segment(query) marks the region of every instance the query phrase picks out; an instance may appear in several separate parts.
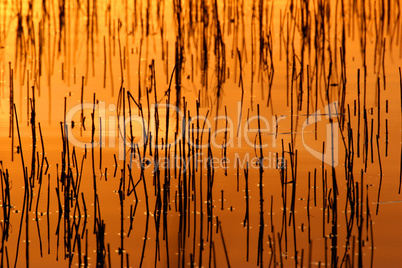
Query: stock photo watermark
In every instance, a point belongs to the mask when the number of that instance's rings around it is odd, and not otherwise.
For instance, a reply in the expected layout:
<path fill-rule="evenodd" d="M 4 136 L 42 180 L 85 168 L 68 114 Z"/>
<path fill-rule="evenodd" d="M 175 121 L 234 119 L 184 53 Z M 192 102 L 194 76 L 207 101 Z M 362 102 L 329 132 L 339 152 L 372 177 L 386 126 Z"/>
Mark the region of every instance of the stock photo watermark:
<path fill-rule="evenodd" d="M 239 124 L 239 108 L 237 117 L 234 119 L 229 116 L 206 117 L 202 115 L 185 118 L 183 112 L 177 107 L 173 105 L 161 104 L 151 107 L 149 117 L 141 116 L 138 110 L 132 111 L 131 116 L 125 116 L 117 113 L 116 105 L 112 104 L 106 105 L 105 101 L 100 101 L 96 104 L 90 103 L 77 104 L 68 110 L 64 125 L 68 141 L 77 148 L 95 148 L 100 147 L 117 148 L 119 161 L 125 159 L 129 154 L 130 149 L 139 148 L 147 146 L 152 142 L 151 147 L 161 149 L 173 147 L 185 138 L 186 145 L 199 149 L 204 149 L 210 146 L 218 149 L 227 148 L 232 149 L 248 147 L 254 149 L 276 148 L 278 140 L 276 131 L 280 122 L 291 117 L 283 115 L 278 117 L 274 116 L 268 117 L 261 115 L 250 116 L 243 124 Z M 338 101 L 325 106 L 323 111 L 319 110 L 305 117 L 300 131 L 301 135 L 302 148 L 315 158 L 327 164 L 335 167 L 339 164 L 338 147 L 338 140 L 339 126 L 337 122 L 338 110 Z M 97 115 L 94 120 L 97 124 L 97 139 L 85 142 L 83 137 L 74 130 L 73 119 L 82 114 L 83 110 L 90 111 L 95 111 Z M 170 118 L 177 119 L 181 129 L 176 133 L 169 133 L 169 140 L 161 142 L 149 137 L 156 134 L 150 130 L 155 130 L 155 121 L 154 117 L 156 108 L 160 117 L 165 117 L 168 112 Z M 315 150 L 305 137 L 307 129 L 318 122 L 325 124 L 325 150 Z M 283 161 L 269 152 L 269 156 L 265 157 L 262 162 L 258 158 L 247 155 L 246 158 L 257 167 L 262 164 L 266 168 L 282 168 L 286 166 Z M 226 167 L 234 162 L 238 158 L 245 164 L 244 157 L 240 158 L 238 154 L 233 158 L 221 157 L 213 160 L 216 167 Z M 132 160 L 133 164 L 139 167 L 145 163 L 168 163 L 167 159 L 144 159 L 136 164 L 136 160 Z M 260 144 L 255 142 L 255 138 L 260 133 L 265 137 L 270 137 Z M 205 156 L 199 154 L 195 160 L 200 161 L 205 160 Z M 193 138 L 203 136 L 203 144 Z M 215 128 L 217 122 L 225 122 Z M 259 120 L 259 128 L 254 127 Z M 225 136 L 224 143 L 221 136 Z M 205 142 L 209 136 L 209 143 Z M 181 161 L 189 161 L 182 158 Z M 193 127 L 199 125 L 200 128 Z"/>

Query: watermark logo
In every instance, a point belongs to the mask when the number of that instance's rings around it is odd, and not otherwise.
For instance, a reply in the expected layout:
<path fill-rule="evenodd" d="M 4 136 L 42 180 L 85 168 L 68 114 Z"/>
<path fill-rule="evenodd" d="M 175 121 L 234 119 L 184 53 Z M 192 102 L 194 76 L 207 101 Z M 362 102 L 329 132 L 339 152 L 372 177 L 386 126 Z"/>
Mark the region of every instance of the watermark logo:
<path fill-rule="evenodd" d="M 182 142 L 184 137 L 188 146 L 198 149 L 204 149 L 210 146 L 217 149 L 232 149 L 241 148 L 250 153 L 261 148 L 266 152 L 274 154 L 273 150 L 277 149 L 278 131 L 278 125 L 286 122 L 291 117 L 285 115 L 268 117 L 254 115 L 249 117 L 243 124 L 239 123 L 240 113 L 240 102 L 238 106 L 238 113 L 234 117 L 224 116 L 206 117 L 202 115 L 189 117 L 185 117 L 182 111 L 174 105 L 162 104 L 151 106 L 149 111 L 145 111 L 146 116 L 141 116 L 137 108 L 128 113 L 117 113 L 117 107 L 113 104 L 106 105 L 105 101 L 100 101 L 95 104 L 87 103 L 78 104 L 69 109 L 65 121 L 65 132 L 70 143 L 79 148 L 93 148 L 100 147 L 117 148 L 119 160 L 124 160 L 127 156 L 131 157 L 127 153 L 142 147 L 151 145 L 150 148 L 166 149 Z M 326 164 L 336 167 L 338 163 L 338 138 L 339 126 L 337 122 L 338 112 L 338 101 L 325 106 L 322 114 L 320 109 L 307 117 L 304 121 L 301 128 L 301 138 L 303 147 L 310 155 Z M 86 114 L 90 112 L 97 114 L 92 116 L 96 126 L 96 138 L 92 140 L 82 136 L 74 126 L 81 127 L 73 123 L 82 114 L 84 109 Z M 325 125 L 325 150 L 315 150 L 308 141 L 305 135 L 313 124 Z M 179 125 L 178 132 L 169 134 L 169 140 L 162 141 L 166 134 L 166 122 L 159 122 L 159 140 L 155 140 L 155 133 L 151 133 L 156 129 L 155 114 L 156 112 L 161 120 L 165 119 L 168 112 L 170 120 L 173 124 L 170 129 L 174 129 L 177 121 Z M 269 160 L 269 168 L 281 169 L 286 168 L 285 159 L 275 159 L 270 155 L 267 159 L 252 161 L 250 156 L 250 163 L 256 163 L 266 167 Z M 230 160 L 222 159 L 216 162 L 223 166 L 228 166 Z M 154 163 L 162 163 L 166 161 L 153 159 L 145 162 Z M 202 143 L 197 141 L 194 137 L 199 137 L 204 134 Z M 263 136 L 262 142 L 257 141 L 258 134 Z M 289 135 L 294 133 L 279 133 L 279 135 Z M 212 126 L 220 125 L 216 129 Z"/>
<path fill-rule="evenodd" d="M 250 156 L 249 152 L 244 154 L 234 153 L 233 159 L 226 157 L 209 156 L 205 153 L 197 153 L 188 157 L 184 157 L 179 155 L 170 154 L 168 157 L 162 156 L 155 157 L 155 156 L 148 155 L 143 158 L 135 157 L 131 153 L 128 163 L 130 168 L 136 167 L 138 169 L 152 169 L 156 172 L 159 168 L 163 169 L 168 168 L 172 170 L 176 168 L 185 171 L 187 167 L 191 167 L 191 162 L 198 166 L 202 166 L 203 169 L 207 169 L 208 166 L 214 169 L 228 169 L 235 170 L 237 169 L 242 170 L 247 168 L 254 169 L 287 169 L 287 160 L 276 154 L 268 151 L 267 155 L 261 158 L 254 156 Z"/>

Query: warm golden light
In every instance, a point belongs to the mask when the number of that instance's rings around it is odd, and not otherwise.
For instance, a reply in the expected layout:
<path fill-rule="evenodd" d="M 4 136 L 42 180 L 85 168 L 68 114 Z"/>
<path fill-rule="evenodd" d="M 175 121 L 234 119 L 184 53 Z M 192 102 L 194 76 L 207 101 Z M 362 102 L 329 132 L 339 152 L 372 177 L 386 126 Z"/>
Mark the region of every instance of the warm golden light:
<path fill-rule="evenodd" d="M 398 1 L 248 1 L 242 0 L 174 1 L 37 1 L 28 0 L 0 2 L 0 142 L 1 266 L 94 266 L 98 267 L 199 266 L 270 266 L 393 267 L 402 262 L 398 247 L 402 232 L 397 224 L 401 212 L 402 151 L 401 147 L 402 85 L 400 60 L 402 53 L 400 8 Z"/>

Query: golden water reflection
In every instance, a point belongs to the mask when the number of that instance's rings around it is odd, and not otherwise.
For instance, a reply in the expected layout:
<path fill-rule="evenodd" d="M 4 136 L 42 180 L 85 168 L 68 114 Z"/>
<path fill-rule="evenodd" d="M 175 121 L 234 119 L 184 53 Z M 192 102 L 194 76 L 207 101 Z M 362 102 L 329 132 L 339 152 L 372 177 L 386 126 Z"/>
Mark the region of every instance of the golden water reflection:
<path fill-rule="evenodd" d="M 86 1 L 1 2 L 0 7 L 0 163 L 2 194 L 2 234 L 1 261 L 3 265 L 121 266 L 241 266 L 250 265 L 273 266 L 394 266 L 401 262 L 399 251 L 402 234 L 396 223 L 400 215 L 401 147 L 401 24 L 398 1 L 361 2 L 347 1 L 182 1 Z"/>

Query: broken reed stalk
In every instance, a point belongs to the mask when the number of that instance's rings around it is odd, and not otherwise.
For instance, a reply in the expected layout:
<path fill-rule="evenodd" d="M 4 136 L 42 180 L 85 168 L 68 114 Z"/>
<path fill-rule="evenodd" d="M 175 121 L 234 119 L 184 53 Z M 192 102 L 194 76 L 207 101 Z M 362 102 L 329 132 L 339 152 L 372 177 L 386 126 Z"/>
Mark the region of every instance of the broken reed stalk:
<path fill-rule="evenodd" d="M 260 210 L 259 235 L 258 242 L 258 246 L 257 265 L 261 265 L 261 268 L 263 265 L 263 245 L 264 239 L 263 241 L 264 233 L 264 210 L 263 203 L 264 205 L 263 190 L 263 171 L 264 173 L 263 166 L 263 147 L 261 134 L 260 113 L 259 104 L 257 104 L 258 133 L 259 145 L 260 153 L 258 161 L 259 161 L 259 192 L 260 200 L 259 198 Z"/>
<path fill-rule="evenodd" d="M 247 261 L 249 261 L 249 232 L 250 228 L 249 221 L 249 192 L 248 173 L 248 161 L 246 164 L 246 169 L 244 169 L 245 183 L 245 190 L 246 208 L 245 217 L 243 221 L 243 227 L 247 227 L 247 250 L 246 254 L 247 258 Z"/>
<path fill-rule="evenodd" d="M 240 71 L 239 82 L 239 86 L 241 86 L 241 90 L 242 90 L 241 96 L 240 111 L 238 121 L 238 125 L 237 130 L 236 137 L 238 137 L 240 129 L 242 113 L 243 105 L 244 90 L 242 70 L 242 63 L 240 51 L 237 48 L 237 53 L 239 61 Z"/>
<path fill-rule="evenodd" d="M 379 137 L 377 134 L 376 137 L 377 149 L 378 157 L 379 167 L 380 175 L 379 173 L 380 178 L 378 192 L 377 200 L 376 215 L 378 215 L 380 199 L 380 195 L 381 191 L 382 183 L 383 174 L 382 171 L 381 156 L 379 144 Z"/>
<path fill-rule="evenodd" d="M 230 267 L 230 263 L 228 254 L 227 250 L 226 245 L 223 234 L 222 225 L 220 221 L 219 224 L 219 225 L 221 237 L 224 249 L 226 259 L 228 267 Z"/>
<path fill-rule="evenodd" d="M 11 62 L 9 62 L 9 82 L 10 88 L 9 99 L 9 114 L 10 118 L 9 125 L 9 137 L 11 137 L 11 159 L 13 162 L 14 158 L 14 108 L 15 110 L 14 100 L 13 75 L 13 70 L 11 67 Z M 17 147 L 17 151 L 18 153 L 18 149 L 21 147 Z"/>
<path fill-rule="evenodd" d="M 379 138 L 380 134 L 380 122 L 381 106 L 380 108 L 381 104 L 380 99 L 381 94 L 380 85 L 380 79 L 378 76 L 377 81 L 377 135 Z"/>

